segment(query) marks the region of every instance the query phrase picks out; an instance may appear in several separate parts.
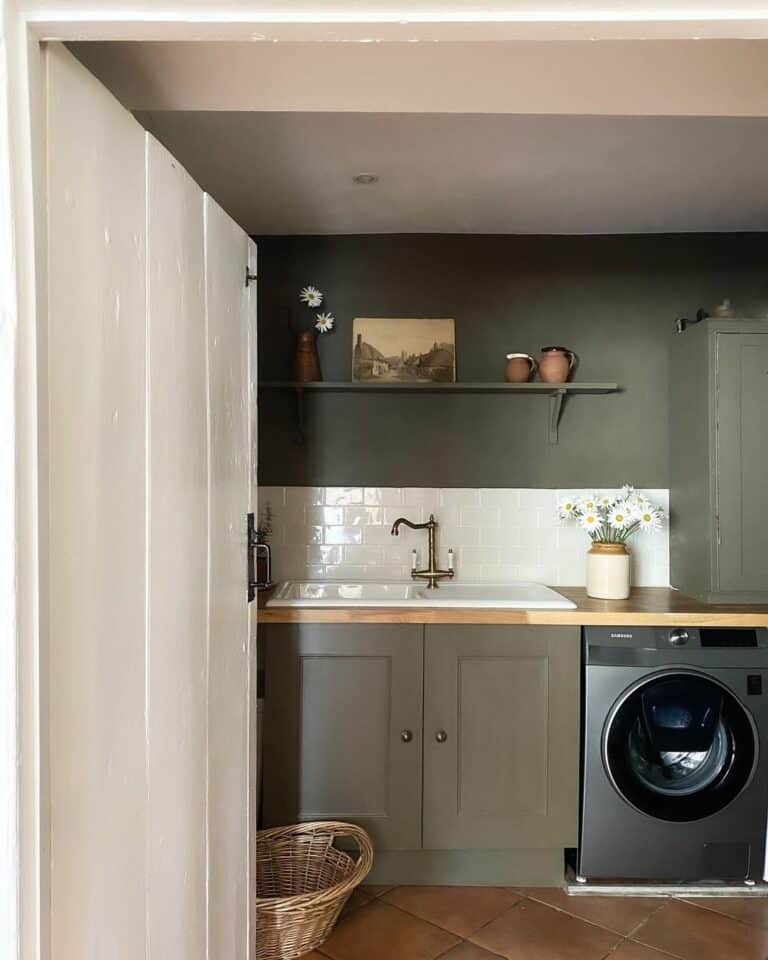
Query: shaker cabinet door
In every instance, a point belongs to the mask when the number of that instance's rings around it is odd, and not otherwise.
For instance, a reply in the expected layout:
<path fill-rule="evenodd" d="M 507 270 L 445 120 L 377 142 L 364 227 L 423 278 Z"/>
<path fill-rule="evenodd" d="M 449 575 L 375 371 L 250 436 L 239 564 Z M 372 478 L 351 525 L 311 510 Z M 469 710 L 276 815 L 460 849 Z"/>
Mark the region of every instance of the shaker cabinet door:
<path fill-rule="evenodd" d="M 524 626 L 426 626 L 425 667 L 424 778 L 424 847 L 435 849 L 575 847 L 578 827 L 579 701 L 580 636 L 578 627 Z"/>
<path fill-rule="evenodd" d="M 768 412 L 768 333 L 721 333 L 716 338 L 716 465 L 718 532 L 717 589 L 727 593 L 765 591 L 768 586 L 768 515 L 765 510 L 766 478 L 768 474 L 768 430 L 765 423 Z"/>
<path fill-rule="evenodd" d="M 310 820 L 334 819 L 357 823 L 369 832 L 377 849 L 418 849 L 421 845 L 421 790 L 423 626 L 417 625 L 334 625 L 294 624 L 262 626 L 266 643 L 263 798 L 266 827 Z"/>

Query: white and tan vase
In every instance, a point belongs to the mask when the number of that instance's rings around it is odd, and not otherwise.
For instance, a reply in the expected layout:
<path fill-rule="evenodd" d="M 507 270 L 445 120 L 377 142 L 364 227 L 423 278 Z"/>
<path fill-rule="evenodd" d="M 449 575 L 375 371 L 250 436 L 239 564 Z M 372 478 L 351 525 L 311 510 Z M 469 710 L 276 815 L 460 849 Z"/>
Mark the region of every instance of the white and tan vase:
<path fill-rule="evenodd" d="M 587 571 L 586 588 L 588 596 L 599 599 L 618 600 L 630 597 L 630 555 L 625 545 L 621 543 L 613 543 L 593 542 L 587 556 Z"/>

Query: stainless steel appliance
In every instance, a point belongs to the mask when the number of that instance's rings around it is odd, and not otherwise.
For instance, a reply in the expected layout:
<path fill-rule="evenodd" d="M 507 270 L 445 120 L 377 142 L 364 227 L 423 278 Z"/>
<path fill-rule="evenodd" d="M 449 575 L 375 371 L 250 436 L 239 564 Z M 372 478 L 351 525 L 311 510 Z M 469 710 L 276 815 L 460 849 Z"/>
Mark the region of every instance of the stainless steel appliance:
<path fill-rule="evenodd" d="M 705 881 L 753 883 L 763 878 L 768 792 L 768 628 L 654 627 L 627 628 L 586 627 L 583 642 L 583 741 L 581 819 L 578 869 L 579 879 L 622 879 L 692 883 Z"/>

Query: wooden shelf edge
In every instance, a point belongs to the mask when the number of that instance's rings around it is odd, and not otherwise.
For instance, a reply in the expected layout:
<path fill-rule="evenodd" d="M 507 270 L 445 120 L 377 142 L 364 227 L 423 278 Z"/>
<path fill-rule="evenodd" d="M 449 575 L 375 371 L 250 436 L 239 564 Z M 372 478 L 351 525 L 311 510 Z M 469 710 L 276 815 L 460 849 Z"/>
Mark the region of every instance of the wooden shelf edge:
<path fill-rule="evenodd" d="M 537 382 L 518 384 L 499 382 L 466 382 L 440 383 L 412 382 L 363 383 L 342 381 L 298 382 L 292 381 L 263 381 L 258 384 L 258 389 L 340 392 L 440 392 L 520 393 L 539 394 L 547 396 L 559 393 L 605 394 L 619 391 L 620 387 L 617 383 L 571 382 L 561 383 L 547 383 Z"/>

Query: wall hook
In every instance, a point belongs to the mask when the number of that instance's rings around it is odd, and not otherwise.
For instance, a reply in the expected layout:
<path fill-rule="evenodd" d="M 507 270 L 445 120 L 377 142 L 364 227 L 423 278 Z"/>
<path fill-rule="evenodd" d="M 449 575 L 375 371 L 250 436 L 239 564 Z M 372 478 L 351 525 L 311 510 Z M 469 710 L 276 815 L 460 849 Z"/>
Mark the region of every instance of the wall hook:
<path fill-rule="evenodd" d="M 677 333 L 681 333 L 686 330 L 687 326 L 699 323 L 709 317 L 709 313 L 702 308 L 699 308 L 696 313 L 695 319 L 679 318 L 676 321 L 676 329 Z"/>
<path fill-rule="evenodd" d="M 258 275 L 250 273 L 248 264 L 246 264 L 245 269 L 245 286 L 249 287 L 251 281 L 255 281 Z"/>

